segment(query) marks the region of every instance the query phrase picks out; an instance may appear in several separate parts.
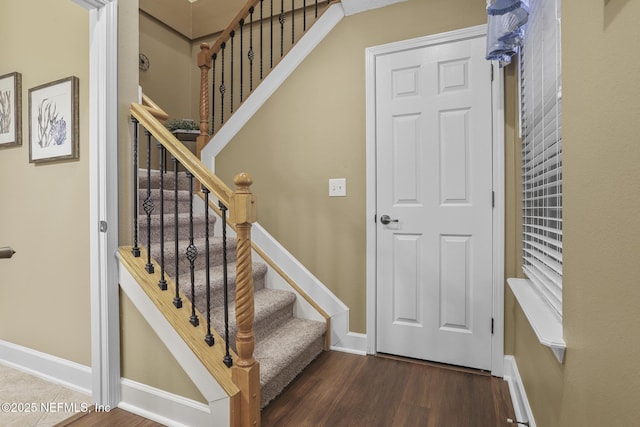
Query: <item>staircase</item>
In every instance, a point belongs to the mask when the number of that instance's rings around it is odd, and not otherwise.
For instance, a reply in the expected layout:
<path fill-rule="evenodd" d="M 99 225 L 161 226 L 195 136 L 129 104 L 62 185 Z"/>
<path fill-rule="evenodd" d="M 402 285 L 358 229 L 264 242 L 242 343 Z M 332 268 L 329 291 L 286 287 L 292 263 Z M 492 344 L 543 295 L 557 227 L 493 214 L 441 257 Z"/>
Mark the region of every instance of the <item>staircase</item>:
<path fill-rule="evenodd" d="M 253 280 L 255 292 L 255 319 L 254 330 L 256 341 L 254 357 L 260 364 L 261 407 L 265 407 L 275 397 L 316 357 L 324 350 L 326 323 L 293 317 L 296 296 L 293 292 L 265 288 L 267 266 L 262 262 L 253 262 Z M 185 254 L 189 243 L 189 211 L 192 200 L 188 178 L 184 172 L 178 172 L 178 282 L 184 295 L 191 300 L 191 286 L 190 263 Z M 210 240 L 210 293 L 212 326 L 224 339 L 223 260 L 222 238 L 214 235 Z M 201 314 L 206 314 L 206 281 L 204 224 L 206 215 L 202 212 L 193 215 L 194 242 L 199 254 L 194 263 L 194 284 L 196 308 Z M 165 172 L 164 198 L 165 210 L 165 274 L 176 281 L 176 259 L 174 237 L 174 172 Z M 233 302 L 235 293 L 235 239 L 228 239 L 227 249 L 229 301 L 229 341 L 234 351 L 237 331 Z M 156 260 L 160 260 L 160 217 L 157 213 L 151 215 L 151 255 Z M 151 189 L 154 206 L 160 206 L 160 171 L 151 170 Z M 139 170 L 139 201 L 146 199 L 148 178 L 146 170 Z M 141 227 L 140 242 L 147 242 L 146 227 Z M 209 218 L 211 230 L 218 218 L 210 212 Z M 139 216 L 139 224 L 145 224 L 147 219 L 144 213 Z"/>

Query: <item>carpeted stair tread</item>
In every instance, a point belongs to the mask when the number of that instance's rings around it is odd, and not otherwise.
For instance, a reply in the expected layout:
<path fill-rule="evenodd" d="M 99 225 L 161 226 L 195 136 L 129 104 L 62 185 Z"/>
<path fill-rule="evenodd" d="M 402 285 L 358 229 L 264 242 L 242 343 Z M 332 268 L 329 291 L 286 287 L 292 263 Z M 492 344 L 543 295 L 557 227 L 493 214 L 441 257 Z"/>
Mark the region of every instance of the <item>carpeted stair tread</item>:
<path fill-rule="evenodd" d="M 178 189 L 189 191 L 189 179 L 185 172 L 178 172 Z M 146 189 L 148 180 L 147 169 L 139 169 L 138 174 L 138 185 L 140 189 Z M 174 172 L 170 171 L 166 171 L 164 178 L 164 188 L 174 190 Z M 160 171 L 151 169 L 151 188 L 160 188 Z M 194 178 L 194 187 L 196 182 Z"/>
<path fill-rule="evenodd" d="M 265 407 L 274 398 L 314 359 L 324 350 L 324 335 L 326 331 L 326 323 L 298 318 L 292 318 L 263 340 L 256 343 L 254 358 L 260 362 L 260 380 L 262 388 L 261 406 Z"/>
<path fill-rule="evenodd" d="M 178 190 L 178 209 L 179 213 L 189 212 L 189 209 L 192 198 L 192 194 L 187 190 Z M 165 213 L 174 212 L 176 195 L 175 191 L 164 189 L 164 205 Z M 160 189 L 151 189 L 150 195 L 154 205 L 154 212 L 159 214 L 160 208 Z M 139 212 L 144 213 L 143 202 L 147 197 L 147 189 L 139 189 L 139 196 L 140 203 L 139 208 Z"/>
<path fill-rule="evenodd" d="M 222 265 L 210 267 L 210 285 L 211 295 L 210 299 L 212 309 L 223 304 L 223 269 Z M 203 314 L 205 310 L 206 290 L 206 269 L 195 271 L 194 275 L 196 306 Z M 255 291 L 264 288 L 264 278 L 267 272 L 267 266 L 261 263 L 253 263 L 253 278 Z M 229 297 L 229 301 L 235 301 L 236 264 L 229 264 L 227 267 Z M 191 290 L 190 273 L 180 274 L 180 284 L 182 290 L 188 298 L 191 298 Z"/>
<path fill-rule="evenodd" d="M 210 251 L 210 266 L 222 265 L 223 261 L 223 253 L 222 249 L 223 245 L 222 238 L 216 237 L 210 237 L 209 245 Z M 190 243 L 188 239 L 178 241 L 179 263 L 179 269 L 181 284 L 183 279 L 183 275 L 189 273 L 188 277 L 190 278 L 190 263 L 185 254 Z M 193 243 L 197 250 L 197 255 L 194 261 L 194 269 L 197 271 L 205 268 L 206 263 L 205 238 L 195 238 Z M 167 273 L 173 276 L 175 272 L 175 241 L 172 240 L 165 243 L 165 269 Z M 227 239 L 227 263 L 233 263 L 236 259 L 236 245 L 237 241 L 234 239 Z M 151 253 L 155 260 L 160 260 L 160 244 L 152 245 Z"/>
<path fill-rule="evenodd" d="M 175 232 L 174 218 L 176 216 L 172 213 L 165 212 L 164 219 L 164 231 L 165 243 L 172 244 Z M 179 235 L 180 239 L 188 238 L 189 234 L 189 213 L 178 213 Z M 193 217 L 194 238 L 204 238 L 206 233 L 205 228 L 205 219 L 204 215 L 198 215 Z M 160 240 L 160 214 L 151 214 L 151 242 L 157 244 Z M 147 218 L 146 214 L 141 214 L 138 219 L 139 227 L 140 241 L 146 246 L 146 232 Z M 215 213 L 209 216 L 209 233 L 211 238 L 214 233 L 214 227 L 216 219 Z"/>
<path fill-rule="evenodd" d="M 256 342 L 260 342 L 291 318 L 293 317 L 293 305 L 296 299 L 295 294 L 289 291 L 263 288 L 254 293 L 254 308 L 255 312 L 254 323 L 254 333 Z M 211 318 L 212 324 L 218 333 L 224 337 L 224 311 L 221 306 L 212 312 Z M 235 315 L 235 306 L 231 305 L 229 309 L 229 333 L 231 346 L 235 349 L 235 344 L 237 331 L 237 327 Z"/>

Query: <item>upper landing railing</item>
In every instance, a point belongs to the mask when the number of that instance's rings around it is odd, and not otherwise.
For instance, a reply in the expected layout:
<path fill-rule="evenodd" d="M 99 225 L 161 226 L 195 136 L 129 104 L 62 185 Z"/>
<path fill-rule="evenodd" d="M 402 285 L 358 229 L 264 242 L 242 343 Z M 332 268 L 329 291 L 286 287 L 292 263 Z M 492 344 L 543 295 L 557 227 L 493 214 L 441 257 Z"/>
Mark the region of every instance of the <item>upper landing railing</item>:
<path fill-rule="evenodd" d="M 198 138 L 197 149 L 198 155 L 216 131 L 221 127 L 248 96 L 329 6 L 337 1 L 299 0 L 249 0 L 229 25 L 220 35 L 211 47 L 206 43 L 201 44 L 197 64 L 201 71 L 200 94 L 200 134 Z"/>

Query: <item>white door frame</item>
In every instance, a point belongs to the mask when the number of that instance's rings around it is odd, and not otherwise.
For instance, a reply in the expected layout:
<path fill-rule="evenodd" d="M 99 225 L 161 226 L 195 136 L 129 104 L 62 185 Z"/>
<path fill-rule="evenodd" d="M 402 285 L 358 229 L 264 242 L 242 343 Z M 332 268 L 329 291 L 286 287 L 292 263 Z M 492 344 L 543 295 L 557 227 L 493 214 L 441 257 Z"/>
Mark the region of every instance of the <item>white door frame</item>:
<path fill-rule="evenodd" d="M 117 96 L 118 90 L 118 0 L 71 0 L 89 11 L 90 67 L 89 119 L 90 239 L 90 280 L 92 379 L 92 400 L 98 405 L 116 407 L 120 401 L 120 342 L 118 266 L 115 256 L 118 246 L 118 100 Z"/>
<path fill-rule="evenodd" d="M 376 354 L 376 268 L 376 247 L 377 229 L 375 221 L 376 209 L 376 99 L 375 94 L 376 76 L 375 71 L 376 57 L 394 52 L 478 37 L 486 35 L 486 24 L 474 27 L 372 47 L 366 49 L 366 178 L 367 182 L 366 199 L 366 265 L 367 309 L 367 353 Z M 493 294 L 492 313 L 494 325 L 494 333 L 492 337 L 492 375 L 503 377 L 504 339 L 504 162 L 504 81 L 503 70 L 494 62 L 487 62 L 487 66 L 493 66 L 492 96 L 493 138 L 493 188 L 495 196 L 495 203 L 493 213 Z"/>

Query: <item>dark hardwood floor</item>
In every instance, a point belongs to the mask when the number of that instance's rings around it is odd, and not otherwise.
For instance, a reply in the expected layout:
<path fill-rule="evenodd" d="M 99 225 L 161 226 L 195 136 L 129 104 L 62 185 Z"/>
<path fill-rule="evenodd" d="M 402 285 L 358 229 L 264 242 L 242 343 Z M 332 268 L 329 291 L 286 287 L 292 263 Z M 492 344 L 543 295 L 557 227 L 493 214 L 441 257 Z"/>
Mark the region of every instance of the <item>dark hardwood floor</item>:
<path fill-rule="evenodd" d="M 470 370 L 450 367 L 416 361 L 410 361 L 378 356 L 360 356 L 336 352 L 325 352 L 317 359 L 276 399 L 262 413 L 262 427 L 413 427 L 478 427 L 511 426 L 506 420 L 514 417 L 507 384 L 501 379 Z"/>
<path fill-rule="evenodd" d="M 322 354 L 272 402 L 262 411 L 262 427 L 505 427 L 515 425 L 506 423 L 507 418 L 515 418 L 506 382 L 487 374 L 467 369 L 384 356 L 362 356 L 330 351 Z M 59 425 L 70 427 L 100 427 L 105 426 L 158 427 L 162 425 L 118 409 L 105 413 L 92 413 Z"/>

